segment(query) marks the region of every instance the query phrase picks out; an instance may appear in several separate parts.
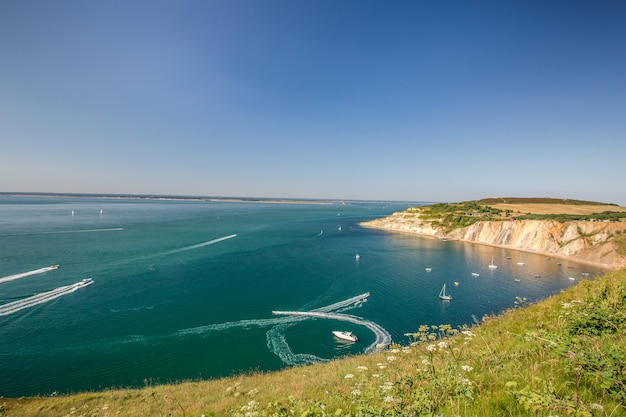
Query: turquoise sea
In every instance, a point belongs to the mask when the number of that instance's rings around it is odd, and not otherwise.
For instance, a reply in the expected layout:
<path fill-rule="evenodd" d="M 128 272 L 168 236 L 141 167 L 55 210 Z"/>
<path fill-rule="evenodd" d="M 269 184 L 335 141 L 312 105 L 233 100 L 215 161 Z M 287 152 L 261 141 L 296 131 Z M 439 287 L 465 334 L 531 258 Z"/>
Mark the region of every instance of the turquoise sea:
<path fill-rule="evenodd" d="M 510 250 L 379 231 L 360 227 L 359 222 L 400 211 L 414 204 L 375 202 L 352 202 L 325 204 L 82 198 L 0 197 L 0 396 L 43 395 L 220 377 L 251 371 L 265 371 L 363 353 L 388 336 L 402 344 L 408 343 L 405 333 L 414 331 L 422 324 L 471 324 L 477 318 L 515 306 L 516 296 L 535 301 L 565 289 L 587 276 L 596 277 L 601 271 L 588 266 Z M 343 342 L 333 337 L 332 330 L 350 330 L 360 338 L 357 343 Z M 319 317 L 273 315 L 274 310 L 323 312 Z M 449 303 L 437 298 L 443 283 L 453 298 Z M 93 279 L 92 285 L 74 285 L 87 278 Z M 492 258 L 499 267 L 493 271 L 487 267 Z M 369 292 L 366 300 L 350 299 Z"/>

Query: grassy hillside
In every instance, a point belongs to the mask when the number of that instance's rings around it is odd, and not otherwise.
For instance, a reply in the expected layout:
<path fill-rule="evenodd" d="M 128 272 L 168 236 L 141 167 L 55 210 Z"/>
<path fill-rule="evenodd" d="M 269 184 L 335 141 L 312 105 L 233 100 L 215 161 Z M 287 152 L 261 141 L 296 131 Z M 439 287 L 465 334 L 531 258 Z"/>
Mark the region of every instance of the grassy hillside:
<path fill-rule="evenodd" d="M 423 415 L 466 416 L 626 416 L 626 268 L 580 284 L 543 302 L 527 307 L 524 299 L 517 299 L 517 307 L 497 317 L 476 318 L 477 325 L 470 328 L 454 329 L 444 324 L 416 323 L 414 332 L 386 351 L 378 354 L 351 357 L 325 364 L 292 368 L 281 372 L 243 376 L 219 380 L 147 387 L 139 390 L 118 390 L 45 398 L 0 399 L 0 416 L 197 416 L 224 415 L 247 416 L 419 416 Z"/>
<path fill-rule="evenodd" d="M 421 219 L 429 221 L 440 227 L 447 233 L 455 229 L 469 226 L 479 221 L 524 220 L 555 220 L 560 222 L 573 221 L 608 221 L 613 222 L 626 221 L 626 208 L 608 204 L 574 200 L 541 199 L 537 198 L 504 198 L 500 199 L 487 199 L 455 203 L 439 203 L 427 206 L 419 206 L 406 209 L 406 215 L 419 214 Z"/>

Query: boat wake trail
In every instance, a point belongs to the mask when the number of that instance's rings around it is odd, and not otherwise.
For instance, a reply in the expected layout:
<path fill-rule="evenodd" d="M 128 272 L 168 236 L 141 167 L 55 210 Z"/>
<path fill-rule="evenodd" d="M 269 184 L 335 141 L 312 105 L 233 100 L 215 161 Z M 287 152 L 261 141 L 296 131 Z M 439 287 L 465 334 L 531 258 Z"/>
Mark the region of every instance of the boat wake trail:
<path fill-rule="evenodd" d="M 226 331 L 237 328 L 248 328 L 255 327 L 259 328 L 270 327 L 266 334 L 267 345 L 270 351 L 280 358 L 286 365 L 298 365 L 310 363 L 326 362 L 330 359 L 321 358 L 311 354 L 296 354 L 290 348 L 285 335 L 285 330 L 301 321 L 313 318 L 322 318 L 348 322 L 363 326 L 371 330 L 376 335 L 376 340 L 370 346 L 365 349 L 365 353 L 374 353 L 387 347 L 391 342 L 391 336 L 388 331 L 374 322 L 358 317 L 339 313 L 343 311 L 359 307 L 366 301 L 371 293 L 366 293 L 361 295 L 326 306 L 303 312 L 284 312 L 274 311 L 273 314 L 281 316 L 264 319 L 251 319 L 207 325 L 192 328 L 182 329 L 168 335 L 138 336 L 116 341 L 115 343 L 130 343 L 154 341 L 176 337 L 203 336 L 216 332 Z"/>
<path fill-rule="evenodd" d="M 4 316 L 12 314 L 24 309 L 48 302 L 60 297 L 70 294 L 81 288 L 85 287 L 92 284 L 93 280 L 89 279 L 85 279 L 80 282 L 65 286 L 60 287 L 53 290 L 35 295 L 24 299 L 9 303 L 0 306 L 0 316 Z"/>
<path fill-rule="evenodd" d="M 0 236 L 17 236 L 34 235 L 57 234 L 81 233 L 105 232 L 114 231 L 120 231 L 124 230 L 121 226 L 116 228 L 89 229 L 75 230 L 49 231 L 37 232 L 27 233 L 5 234 L 1 234 Z"/>
<path fill-rule="evenodd" d="M 219 242 L 233 238 L 237 236 L 237 233 L 232 235 L 226 236 L 205 242 L 173 250 L 162 253 L 159 256 L 169 255 L 177 253 L 191 250 L 214 244 Z"/>
<path fill-rule="evenodd" d="M 58 265 L 53 265 L 51 266 L 42 268 L 22 273 L 7 276 L 0 278 L 0 283 L 8 282 L 29 276 L 44 273 L 58 268 Z"/>
<path fill-rule="evenodd" d="M 239 327 L 273 327 L 266 333 L 267 347 L 287 365 L 298 365 L 312 363 L 326 362 L 329 360 L 310 354 L 296 354 L 290 348 L 285 336 L 285 330 L 301 321 L 312 318 L 323 318 L 349 322 L 366 327 L 372 331 L 376 337 L 375 341 L 365 349 L 365 353 L 374 353 L 387 347 L 391 342 L 391 336 L 388 331 L 381 326 L 371 321 L 351 315 L 341 314 L 340 312 L 361 306 L 370 296 L 369 292 L 342 301 L 306 312 L 288 312 L 274 311 L 273 314 L 283 316 L 269 319 L 247 320 L 217 324 L 181 330 L 176 335 L 204 334 L 214 331 L 221 331 Z"/>
<path fill-rule="evenodd" d="M 299 312 L 295 311 L 289 312 L 274 311 L 273 314 L 280 315 L 306 316 L 308 317 L 332 319 L 342 321 L 350 322 L 355 324 L 364 326 L 371 330 L 376 335 L 376 339 L 365 351 L 365 353 L 375 353 L 387 347 L 391 342 L 391 336 L 388 331 L 381 326 L 371 321 L 350 315 L 335 313 L 326 313 L 314 311 L 308 312 Z"/>

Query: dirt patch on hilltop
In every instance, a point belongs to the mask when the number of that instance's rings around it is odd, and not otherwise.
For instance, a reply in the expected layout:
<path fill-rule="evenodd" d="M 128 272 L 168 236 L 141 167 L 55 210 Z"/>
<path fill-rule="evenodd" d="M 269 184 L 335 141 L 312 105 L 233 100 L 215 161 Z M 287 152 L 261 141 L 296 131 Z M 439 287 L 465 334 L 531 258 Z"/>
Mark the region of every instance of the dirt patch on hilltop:
<path fill-rule="evenodd" d="M 499 204 L 490 204 L 490 206 L 504 211 L 509 210 L 514 214 L 558 214 L 587 215 L 595 213 L 601 213 L 606 211 L 617 212 L 622 212 L 626 213 L 626 207 L 601 204 L 585 204 L 578 205 L 547 203 L 501 203 Z"/>

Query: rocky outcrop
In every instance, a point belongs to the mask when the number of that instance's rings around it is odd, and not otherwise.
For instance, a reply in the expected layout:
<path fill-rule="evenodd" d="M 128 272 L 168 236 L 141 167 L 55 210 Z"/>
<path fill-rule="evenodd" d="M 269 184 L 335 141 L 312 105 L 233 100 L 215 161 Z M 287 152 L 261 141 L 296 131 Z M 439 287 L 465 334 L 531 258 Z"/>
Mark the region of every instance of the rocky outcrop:
<path fill-rule="evenodd" d="M 395 213 L 391 216 L 362 223 L 363 226 L 387 230 L 475 243 L 506 247 L 513 249 L 554 255 L 591 263 L 611 269 L 626 266 L 626 257 L 618 253 L 616 237 L 626 230 L 626 222 L 600 222 L 582 221 L 560 222 L 552 220 L 479 221 L 467 227 L 456 229 L 446 234 L 435 222 L 422 220 L 419 214 L 407 211 Z"/>

